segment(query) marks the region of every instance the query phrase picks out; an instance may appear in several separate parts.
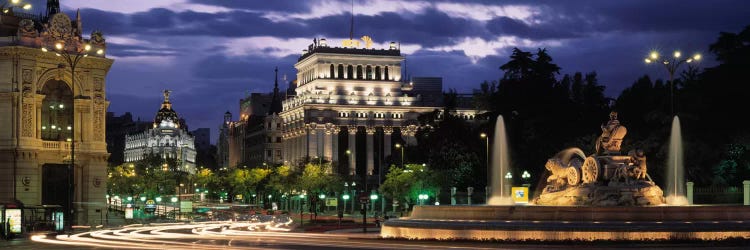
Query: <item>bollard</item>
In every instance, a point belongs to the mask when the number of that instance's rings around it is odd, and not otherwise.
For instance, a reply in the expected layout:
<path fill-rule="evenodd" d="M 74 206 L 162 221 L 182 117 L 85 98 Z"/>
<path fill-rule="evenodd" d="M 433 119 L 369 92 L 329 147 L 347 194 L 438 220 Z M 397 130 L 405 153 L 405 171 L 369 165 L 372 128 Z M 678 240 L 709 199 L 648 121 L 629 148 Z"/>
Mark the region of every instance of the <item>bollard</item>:
<path fill-rule="evenodd" d="M 744 182 L 743 180 L 743 185 L 744 193 L 743 191 L 744 200 L 743 205 L 750 205 L 750 180 L 746 180 Z"/>
<path fill-rule="evenodd" d="M 467 199 L 468 199 L 467 201 L 468 205 L 472 205 L 472 201 L 471 197 L 473 193 L 473 189 L 475 188 L 472 187 L 468 187 L 467 190 Z"/>
<path fill-rule="evenodd" d="M 694 183 L 692 182 L 686 182 L 686 192 L 689 206 L 694 204 L 693 200 L 694 202 L 693 196 L 694 198 L 694 191 L 693 193 Z"/>
<path fill-rule="evenodd" d="M 451 187 L 451 205 L 456 205 L 456 197 L 455 199 L 457 188 L 455 187 Z"/>

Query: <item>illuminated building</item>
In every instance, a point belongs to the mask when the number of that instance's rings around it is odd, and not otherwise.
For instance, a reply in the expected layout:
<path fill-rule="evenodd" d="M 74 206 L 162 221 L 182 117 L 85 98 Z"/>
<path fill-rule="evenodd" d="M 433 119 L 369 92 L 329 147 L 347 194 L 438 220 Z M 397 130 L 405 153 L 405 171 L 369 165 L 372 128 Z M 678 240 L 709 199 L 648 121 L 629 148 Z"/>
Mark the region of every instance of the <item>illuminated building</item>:
<path fill-rule="evenodd" d="M 125 140 L 125 162 L 133 162 L 144 159 L 146 155 L 151 154 L 158 155 L 165 159 L 169 158 L 178 160 L 180 166 L 174 166 L 173 169 L 190 173 L 195 173 L 195 159 L 196 155 L 195 146 L 195 139 L 188 131 L 184 120 L 179 118 L 178 114 L 172 109 L 172 105 L 169 99 L 169 91 L 164 90 L 164 101 L 156 115 L 152 127 L 145 131 L 131 135 L 126 135 Z"/>
<path fill-rule="evenodd" d="M 27 207 L 38 205 L 60 205 L 65 215 L 66 225 L 76 224 L 99 225 L 105 217 L 106 171 L 108 154 L 105 139 L 105 116 L 109 102 L 106 98 L 106 78 L 113 61 L 105 57 L 106 42 L 101 32 L 95 31 L 87 38 L 81 34 L 83 23 L 79 14 L 74 20 L 60 11 L 58 1 L 49 1 L 46 16 L 39 16 L 18 12 L 0 13 L 0 118 L 0 195 L 0 201 L 18 201 Z M 78 59 L 74 64 L 66 59 Z M 73 78 L 71 68 L 76 70 Z"/>
<path fill-rule="evenodd" d="M 343 47 L 330 47 L 326 39 L 314 40 L 302 54 L 295 65 L 297 76 L 296 94 L 283 101 L 283 110 L 280 114 L 283 121 L 283 149 L 285 161 L 293 162 L 322 160 L 338 166 L 338 172 L 349 175 L 370 176 L 379 174 L 377 166 L 382 166 L 397 142 L 413 145 L 417 143 L 415 134 L 420 128 L 419 115 L 442 109 L 442 81 L 438 78 L 421 78 L 419 83 L 404 80 L 401 71 L 404 58 L 397 44 L 392 41 L 388 49 L 372 49 L 372 39 L 363 36 L 364 46 L 360 47 L 357 40 L 346 40 Z M 477 110 L 459 108 L 456 114 L 465 119 L 475 119 Z"/>

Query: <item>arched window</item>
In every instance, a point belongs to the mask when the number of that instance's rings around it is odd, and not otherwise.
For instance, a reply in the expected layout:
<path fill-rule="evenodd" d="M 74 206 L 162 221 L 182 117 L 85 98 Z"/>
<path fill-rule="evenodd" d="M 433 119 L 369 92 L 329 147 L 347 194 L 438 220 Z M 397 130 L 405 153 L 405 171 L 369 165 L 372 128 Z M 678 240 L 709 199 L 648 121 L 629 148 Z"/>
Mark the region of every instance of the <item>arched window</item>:
<path fill-rule="evenodd" d="M 350 64 L 347 68 L 347 79 L 354 79 L 353 68 L 352 64 L 351 66 Z"/>
<path fill-rule="evenodd" d="M 375 79 L 378 80 L 382 80 L 381 75 L 381 70 L 380 66 L 376 66 L 375 69 Z"/>
<path fill-rule="evenodd" d="M 372 68 L 369 64 L 367 67 L 366 65 L 366 79 L 368 80 L 372 80 L 373 78 L 373 73 Z"/>
<path fill-rule="evenodd" d="M 339 64 L 338 67 L 338 74 L 337 78 L 339 79 L 343 79 L 344 77 L 344 68 L 342 64 Z"/>
<path fill-rule="evenodd" d="M 72 106 L 73 102 L 73 95 L 71 90 L 65 82 L 56 80 L 50 80 L 43 86 L 42 93 L 46 97 L 42 100 L 41 117 L 41 137 L 43 140 L 58 141 L 65 141 L 71 139 L 73 118 Z"/>
<path fill-rule="evenodd" d="M 331 64 L 330 67 L 330 72 L 329 72 L 330 74 L 328 78 L 334 78 L 335 76 L 335 69 L 333 64 Z"/>
<path fill-rule="evenodd" d="M 361 79 L 359 80 L 363 79 L 363 74 L 362 67 L 363 66 L 359 65 L 357 67 L 357 75 L 356 79 Z"/>
<path fill-rule="evenodd" d="M 387 65 L 384 70 L 384 74 L 385 80 L 390 80 L 389 75 L 389 70 Z"/>

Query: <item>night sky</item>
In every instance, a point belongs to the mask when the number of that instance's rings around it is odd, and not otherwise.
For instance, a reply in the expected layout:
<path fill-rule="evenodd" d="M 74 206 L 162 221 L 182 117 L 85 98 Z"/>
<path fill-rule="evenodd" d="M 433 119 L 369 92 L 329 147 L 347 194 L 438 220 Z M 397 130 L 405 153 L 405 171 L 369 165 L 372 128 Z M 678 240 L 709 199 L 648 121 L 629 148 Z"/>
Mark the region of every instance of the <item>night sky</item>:
<path fill-rule="evenodd" d="M 716 65 L 707 49 L 721 31 L 737 32 L 750 23 L 750 3 L 745 0 L 694 1 L 690 0 L 668 1 L 639 0 L 617 1 L 488 1 L 427 1 L 356 0 L 354 37 L 371 36 L 378 48 L 386 48 L 389 41 L 400 42 L 410 76 L 439 76 L 444 78 L 444 88 L 454 88 L 468 94 L 484 80 L 497 80 L 503 73 L 497 68 L 506 62 L 512 47 L 533 50 L 546 47 L 561 70 L 560 74 L 596 71 L 609 96 L 614 96 L 644 74 L 666 78 L 664 67 L 643 64 L 643 60 L 649 51 L 655 49 L 667 53 L 679 48 L 685 55 L 700 52 L 706 55 L 701 67 Z M 328 0 L 219 1 L 208 0 L 61 0 L 62 10 L 72 15 L 80 7 L 86 38 L 93 29 L 103 30 L 108 46 L 107 57 L 116 59 L 107 78 L 107 96 L 111 103 L 109 110 L 119 115 L 127 111 L 144 120 L 152 120 L 161 103 L 163 89 L 171 89 L 174 108 L 186 120 L 190 128 L 211 127 L 213 143 L 225 111 L 237 112 L 239 99 L 249 92 L 271 92 L 273 87 L 273 69 L 277 66 L 291 80 L 295 74 L 293 66 L 302 50 L 316 38 L 327 38 L 329 44 L 340 46 L 340 41 L 349 37 L 350 1 Z M 34 12 L 44 12 L 44 0 L 34 0 Z"/>

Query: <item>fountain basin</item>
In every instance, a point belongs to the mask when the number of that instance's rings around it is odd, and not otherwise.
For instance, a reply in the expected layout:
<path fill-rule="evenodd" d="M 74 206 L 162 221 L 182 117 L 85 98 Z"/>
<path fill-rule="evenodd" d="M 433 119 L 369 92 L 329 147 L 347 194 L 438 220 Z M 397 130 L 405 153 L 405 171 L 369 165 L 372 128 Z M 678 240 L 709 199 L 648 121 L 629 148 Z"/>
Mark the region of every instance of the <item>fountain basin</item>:
<path fill-rule="evenodd" d="M 381 230 L 381 238 L 433 239 L 507 240 L 516 241 L 536 240 L 540 241 L 595 240 L 623 240 L 627 241 L 660 240 L 720 240 L 734 238 L 750 239 L 750 206 L 661 206 L 639 207 L 594 207 L 572 206 L 416 206 L 411 216 L 385 222 Z"/>

